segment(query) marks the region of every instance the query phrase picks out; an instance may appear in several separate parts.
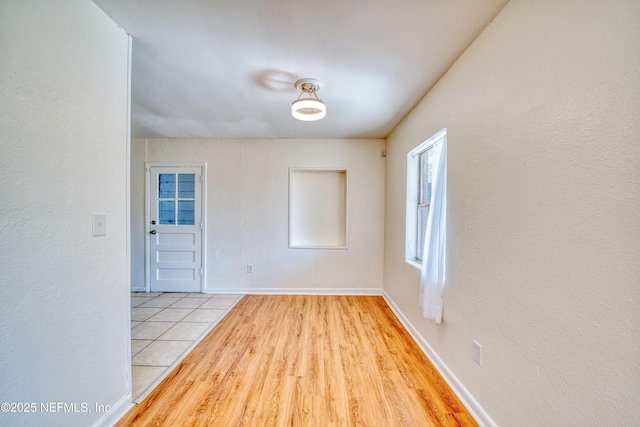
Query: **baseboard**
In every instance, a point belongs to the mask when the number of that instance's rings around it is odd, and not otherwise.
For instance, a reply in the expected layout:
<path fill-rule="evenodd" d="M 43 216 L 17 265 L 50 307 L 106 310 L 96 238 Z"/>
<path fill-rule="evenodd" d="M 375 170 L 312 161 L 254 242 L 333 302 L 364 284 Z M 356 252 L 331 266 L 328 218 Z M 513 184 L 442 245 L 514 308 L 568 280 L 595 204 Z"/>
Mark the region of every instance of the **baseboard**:
<path fill-rule="evenodd" d="M 452 372 L 418 331 L 406 317 L 388 294 L 384 290 L 381 294 L 393 312 L 416 342 L 423 352 L 459 399 L 474 418 L 481 426 L 492 427 L 498 426 L 496 424 L 462 383 Z"/>
<path fill-rule="evenodd" d="M 205 288 L 202 293 L 209 294 L 234 294 L 247 295 L 251 294 L 260 295 L 337 295 L 372 296 L 381 296 L 383 292 L 381 288 L 214 288 Z M 130 292 L 146 292 L 145 287 L 132 287 Z"/>
<path fill-rule="evenodd" d="M 123 397 L 106 412 L 104 414 L 93 426 L 96 427 L 112 427 L 134 406 L 132 402 L 132 395 L 129 393 Z"/>
<path fill-rule="evenodd" d="M 381 296 L 383 291 L 381 288 L 246 288 L 242 289 L 234 288 L 205 288 L 203 293 L 212 294 L 228 294 L 259 295 L 319 295 L 354 296 Z"/>

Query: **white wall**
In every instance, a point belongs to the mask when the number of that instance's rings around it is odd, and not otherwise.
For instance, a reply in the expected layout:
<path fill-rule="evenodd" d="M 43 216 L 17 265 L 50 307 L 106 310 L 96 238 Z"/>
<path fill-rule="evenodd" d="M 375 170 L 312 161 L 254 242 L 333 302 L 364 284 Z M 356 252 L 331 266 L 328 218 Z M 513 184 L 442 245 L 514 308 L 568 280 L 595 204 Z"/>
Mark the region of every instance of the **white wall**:
<path fill-rule="evenodd" d="M 128 44 L 127 35 L 90 1 L 78 0 L 5 0 L 0 3 L 0 92 L 0 201 L 0 402 L 35 403 L 36 413 L 0 413 L 0 426 L 52 425 L 85 426 L 96 423 L 105 413 L 95 411 L 95 404 L 114 406 L 129 399 L 128 312 L 126 222 L 127 151 L 127 80 Z M 106 237 L 92 237 L 92 216 L 94 212 L 107 214 Z M 52 404 L 57 413 L 45 413 L 40 404 Z M 58 402 L 68 404 L 67 408 L 57 407 Z"/>
<path fill-rule="evenodd" d="M 384 140 L 147 140 L 145 149 L 138 148 L 132 162 L 133 175 L 144 169 L 144 160 L 140 155 L 146 152 L 146 160 L 152 162 L 207 162 L 207 292 L 261 292 L 380 293 L 382 286 L 384 208 L 384 181 L 385 159 L 379 155 L 384 146 Z M 288 249 L 288 176 L 290 167 L 347 168 L 347 250 L 319 249 Z M 134 225 L 133 239 L 144 239 L 143 227 Z M 246 273 L 246 264 L 254 265 L 254 274 Z M 142 271 L 132 272 L 138 278 Z M 139 201 L 133 201 L 134 206 L 140 206 Z"/>
<path fill-rule="evenodd" d="M 130 160 L 131 164 L 130 179 L 131 190 L 130 195 L 130 213 L 131 235 L 131 289 L 137 291 L 145 291 L 145 191 L 145 169 L 144 164 L 146 143 L 144 139 L 131 139 L 131 155 Z"/>
<path fill-rule="evenodd" d="M 388 138 L 384 289 L 407 320 L 493 420 L 503 426 L 640 425 L 640 103 L 640 2 L 633 0 L 599 1 L 512 1 Z M 448 266 L 442 325 L 422 319 L 417 302 L 420 272 L 404 262 L 406 153 L 445 126 L 448 130 Z M 472 361 L 472 342 L 475 338 L 484 346 L 482 368 Z"/>

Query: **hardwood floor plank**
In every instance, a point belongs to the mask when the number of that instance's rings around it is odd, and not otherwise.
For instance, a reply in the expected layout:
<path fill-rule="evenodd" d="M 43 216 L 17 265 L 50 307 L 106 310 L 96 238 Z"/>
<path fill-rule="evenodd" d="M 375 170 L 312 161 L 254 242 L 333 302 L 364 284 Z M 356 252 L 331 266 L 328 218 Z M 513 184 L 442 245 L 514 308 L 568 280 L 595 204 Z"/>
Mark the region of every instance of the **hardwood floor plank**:
<path fill-rule="evenodd" d="M 134 407 L 117 425 L 122 426 L 187 426 L 476 426 L 475 422 L 393 314 L 381 297 L 311 296 L 257 296 L 244 297 L 229 313 L 144 401 Z"/>

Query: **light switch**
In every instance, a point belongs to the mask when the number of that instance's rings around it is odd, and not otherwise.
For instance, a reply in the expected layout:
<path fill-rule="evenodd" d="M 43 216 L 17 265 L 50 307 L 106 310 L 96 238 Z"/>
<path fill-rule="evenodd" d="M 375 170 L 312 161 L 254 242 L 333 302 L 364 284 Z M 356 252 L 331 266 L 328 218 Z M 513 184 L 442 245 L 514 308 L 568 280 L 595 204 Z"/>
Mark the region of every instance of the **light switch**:
<path fill-rule="evenodd" d="M 106 234 L 106 214 L 93 214 L 93 236 L 105 236 Z"/>

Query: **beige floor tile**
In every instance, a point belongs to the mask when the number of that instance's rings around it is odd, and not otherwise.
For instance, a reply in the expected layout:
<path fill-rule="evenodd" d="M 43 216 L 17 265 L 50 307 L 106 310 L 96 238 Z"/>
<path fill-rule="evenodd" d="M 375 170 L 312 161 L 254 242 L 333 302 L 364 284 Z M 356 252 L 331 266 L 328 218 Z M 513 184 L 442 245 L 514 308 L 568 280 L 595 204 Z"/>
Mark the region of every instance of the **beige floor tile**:
<path fill-rule="evenodd" d="M 225 311 L 220 309 L 196 309 L 190 314 L 181 321 L 186 322 L 201 322 L 212 323 L 218 319 Z"/>
<path fill-rule="evenodd" d="M 225 310 L 232 306 L 235 302 L 234 300 L 226 299 L 220 299 L 212 298 L 207 301 L 202 305 L 198 308 L 205 309 L 223 309 Z"/>
<path fill-rule="evenodd" d="M 190 295 L 190 293 L 178 292 L 166 292 L 161 296 L 166 297 L 179 297 L 181 298 Z"/>
<path fill-rule="evenodd" d="M 138 325 L 142 323 L 143 322 L 137 321 L 131 321 L 131 328 L 133 328 Z"/>
<path fill-rule="evenodd" d="M 155 341 L 149 345 L 132 358 L 132 365 L 137 366 L 162 366 L 169 367 L 192 343 L 192 341 Z"/>
<path fill-rule="evenodd" d="M 179 322 L 194 310 L 190 308 L 166 308 L 157 314 L 151 317 L 148 321 L 168 321 Z"/>
<path fill-rule="evenodd" d="M 229 299 L 237 301 L 244 295 L 232 294 L 215 294 L 214 297 L 216 299 Z"/>
<path fill-rule="evenodd" d="M 139 325 L 135 327 L 131 331 L 131 339 L 145 339 L 154 340 L 163 334 L 168 330 L 175 325 L 175 322 L 144 322 Z"/>
<path fill-rule="evenodd" d="M 131 342 L 131 355 L 134 356 L 146 347 L 151 343 L 154 341 L 152 340 L 140 340 L 132 339 Z"/>
<path fill-rule="evenodd" d="M 161 308 L 165 308 L 176 302 L 180 300 L 180 298 L 168 298 L 160 296 L 142 304 L 140 307 L 148 307 Z"/>
<path fill-rule="evenodd" d="M 165 333 L 157 339 L 160 340 L 190 340 L 194 341 L 200 337 L 209 327 L 211 323 L 189 323 L 182 322 L 178 323 Z"/>
<path fill-rule="evenodd" d="M 184 298 L 176 302 L 169 307 L 173 308 L 197 308 L 210 299 L 208 298 L 197 298 Z"/>
<path fill-rule="evenodd" d="M 188 298 L 208 298 L 212 296 L 211 294 L 195 293 L 189 293 L 185 296 Z"/>
<path fill-rule="evenodd" d="M 149 307 L 145 308 L 140 307 L 136 307 L 131 310 L 131 320 L 136 321 L 144 321 L 148 319 L 162 310 L 161 308 L 153 308 Z"/>
<path fill-rule="evenodd" d="M 133 308 L 138 307 L 147 302 L 151 301 L 151 300 L 156 297 L 131 297 L 131 307 Z"/>
<path fill-rule="evenodd" d="M 159 376 L 163 374 L 166 369 L 165 367 L 134 366 L 132 366 L 132 395 L 134 399 L 137 397 L 155 381 Z"/>

